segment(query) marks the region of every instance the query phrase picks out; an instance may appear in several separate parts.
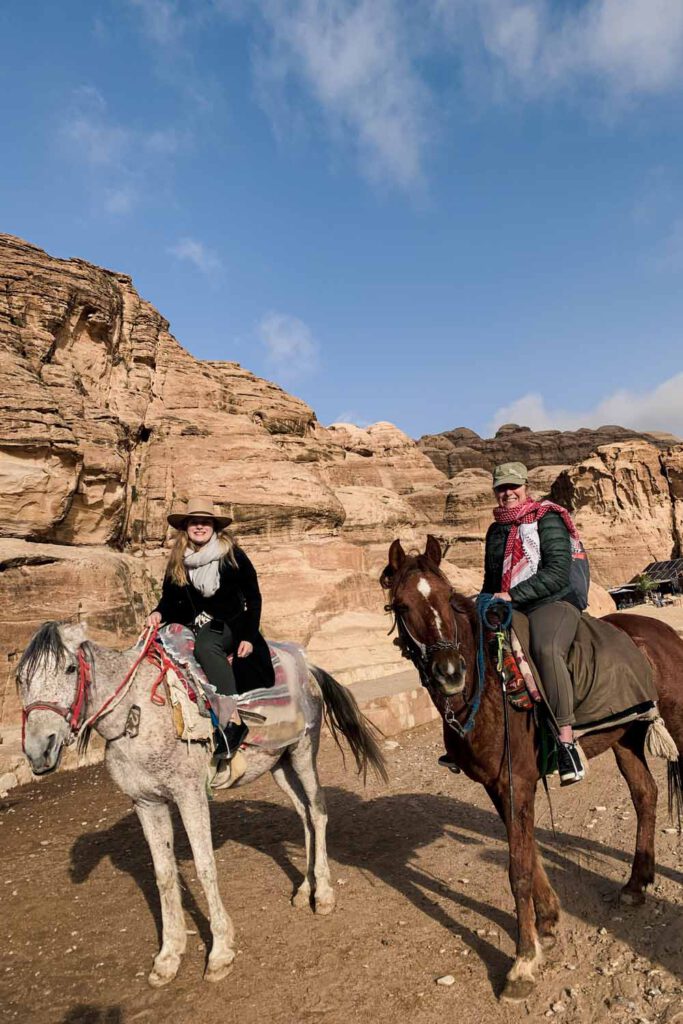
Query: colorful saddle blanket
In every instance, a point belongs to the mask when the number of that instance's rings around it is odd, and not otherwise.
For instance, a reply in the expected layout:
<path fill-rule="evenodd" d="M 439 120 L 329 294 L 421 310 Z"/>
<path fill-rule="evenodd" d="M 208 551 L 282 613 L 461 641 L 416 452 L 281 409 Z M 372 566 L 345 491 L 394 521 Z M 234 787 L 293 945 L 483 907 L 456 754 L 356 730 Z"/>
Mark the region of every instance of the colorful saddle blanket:
<path fill-rule="evenodd" d="M 194 656 L 194 633 L 188 628 L 174 623 L 161 628 L 157 635 L 159 643 L 175 666 L 189 696 L 193 709 L 188 713 L 207 718 L 212 715 L 224 728 L 237 710 L 250 728 L 244 743 L 270 750 L 277 750 L 296 742 L 315 722 L 315 710 L 308 683 L 309 670 L 302 647 L 286 642 L 268 642 L 275 675 L 275 683 L 271 687 L 254 690 L 232 697 L 218 694 Z M 187 714 L 187 703 L 183 703 L 183 712 Z"/>
<path fill-rule="evenodd" d="M 639 718 L 650 719 L 656 712 L 657 695 L 650 662 L 627 634 L 613 625 L 584 612 L 567 662 L 574 686 L 575 735 L 580 735 L 632 721 Z M 509 638 L 510 650 L 517 672 L 505 661 L 516 682 L 506 685 L 514 706 L 527 708 L 542 700 L 548 705 L 543 683 L 531 656 L 528 618 L 521 613 L 514 612 Z M 524 680 L 525 688 L 520 685 L 520 676 Z"/>

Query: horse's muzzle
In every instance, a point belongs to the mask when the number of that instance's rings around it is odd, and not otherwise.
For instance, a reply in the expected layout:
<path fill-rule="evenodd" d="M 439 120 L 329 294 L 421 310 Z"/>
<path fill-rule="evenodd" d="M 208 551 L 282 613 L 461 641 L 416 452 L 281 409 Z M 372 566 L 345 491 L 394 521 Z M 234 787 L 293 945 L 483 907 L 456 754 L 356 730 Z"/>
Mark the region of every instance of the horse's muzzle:
<path fill-rule="evenodd" d="M 26 743 L 25 753 L 30 765 L 32 773 L 37 776 L 45 775 L 57 769 L 61 759 L 63 744 L 55 733 L 47 737 L 47 743 L 42 749 L 36 744 Z"/>
<path fill-rule="evenodd" d="M 432 661 L 432 678 L 444 696 L 454 696 L 463 692 L 466 680 L 466 664 L 464 658 L 456 651 L 438 651 Z"/>

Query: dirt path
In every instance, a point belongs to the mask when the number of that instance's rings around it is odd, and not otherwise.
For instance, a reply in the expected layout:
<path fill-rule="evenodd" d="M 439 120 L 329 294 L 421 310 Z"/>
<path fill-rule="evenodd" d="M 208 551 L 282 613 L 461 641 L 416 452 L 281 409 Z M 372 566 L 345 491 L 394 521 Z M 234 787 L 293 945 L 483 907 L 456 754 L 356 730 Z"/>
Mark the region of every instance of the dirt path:
<path fill-rule="evenodd" d="M 330 803 L 330 852 L 339 901 L 336 914 L 324 919 L 289 907 L 288 898 L 302 866 L 302 838 L 297 817 L 269 778 L 213 803 L 213 821 L 222 892 L 236 927 L 239 951 L 231 977 L 215 988 L 201 982 L 208 936 L 204 905 L 185 842 L 178 842 L 189 934 L 188 953 L 175 984 L 155 992 L 144 981 L 157 946 L 157 901 L 147 849 L 134 816 L 101 767 L 68 773 L 13 791 L 0 805 L 0 896 L 4 947 L 0 969 L 0 1020 L 52 1024 L 160 1024 L 196 1021 L 202 1024 L 323 1022 L 327 1024 L 428 1024 L 538 1020 L 683 1023 L 683 881 L 682 844 L 668 831 L 662 799 L 658 832 L 658 882 L 644 909 L 634 910 L 614 904 L 615 891 L 626 878 L 633 843 L 634 817 L 626 789 L 608 754 L 595 764 L 586 784 L 553 793 L 559 835 L 553 839 L 544 796 L 538 797 L 539 834 L 545 861 L 565 908 L 560 948 L 543 969 L 538 989 L 527 1005 L 512 1009 L 496 1002 L 513 950 L 514 923 L 502 831 L 479 786 L 436 767 L 441 730 L 434 724 L 401 737 L 399 746 L 388 751 L 392 781 L 387 789 L 373 782 L 365 789 L 343 765 L 331 741 L 325 744 L 320 764 Z M 457 980 L 447 989 L 434 979 L 449 973 Z M 656 766 L 661 791 L 665 774 Z"/>

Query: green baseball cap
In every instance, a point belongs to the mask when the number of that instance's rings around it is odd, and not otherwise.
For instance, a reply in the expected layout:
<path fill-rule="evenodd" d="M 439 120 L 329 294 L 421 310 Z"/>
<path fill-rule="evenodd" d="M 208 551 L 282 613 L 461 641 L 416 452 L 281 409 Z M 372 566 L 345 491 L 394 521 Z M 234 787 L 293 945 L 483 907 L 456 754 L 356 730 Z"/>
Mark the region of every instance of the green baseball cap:
<path fill-rule="evenodd" d="M 511 462 L 497 465 L 493 471 L 493 485 L 494 489 L 505 484 L 510 484 L 520 486 L 527 483 L 528 475 L 528 471 L 526 466 L 520 462 Z"/>

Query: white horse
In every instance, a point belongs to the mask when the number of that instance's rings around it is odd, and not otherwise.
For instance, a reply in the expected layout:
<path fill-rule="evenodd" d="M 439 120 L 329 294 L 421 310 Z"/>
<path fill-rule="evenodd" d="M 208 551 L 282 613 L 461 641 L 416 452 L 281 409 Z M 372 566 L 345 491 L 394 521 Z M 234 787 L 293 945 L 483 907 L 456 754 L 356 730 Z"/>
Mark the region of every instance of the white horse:
<path fill-rule="evenodd" d="M 208 745 L 178 741 L 170 708 L 149 700 L 159 669 L 147 660 L 140 661 L 140 649 L 118 652 L 87 642 L 85 626 L 46 622 L 33 636 L 17 668 L 17 682 L 23 708 L 23 749 L 36 776 L 57 768 L 63 748 L 91 726 L 106 740 L 105 763 L 116 785 L 131 798 L 151 851 L 161 904 L 162 944 L 147 980 L 157 988 L 175 979 L 186 944 L 186 929 L 177 874 L 170 804 L 176 803 L 189 839 L 198 876 L 208 901 L 212 943 L 204 976 L 207 981 L 221 981 L 232 967 L 234 930 L 219 893 L 206 788 L 210 756 Z M 300 740 L 277 752 L 246 748 L 247 770 L 235 785 L 245 785 L 268 771 L 292 802 L 304 825 L 307 874 L 292 899 L 294 907 L 314 906 L 316 914 L 330 914 L 335 902 L 326 853 L 327 812 L 316 766 L 321 724 L 326 719 L 336 741 L 340 733 L 348 742 L 359 771 L 365 772 L 369 764 L 386 779 L 384 760 L 375 738 L 376 731 L 360 712 L 352 695 L 323 670 L 310 665 L 305 695 L 315 708 L 314 722 Z"/>

